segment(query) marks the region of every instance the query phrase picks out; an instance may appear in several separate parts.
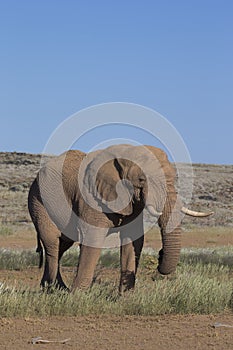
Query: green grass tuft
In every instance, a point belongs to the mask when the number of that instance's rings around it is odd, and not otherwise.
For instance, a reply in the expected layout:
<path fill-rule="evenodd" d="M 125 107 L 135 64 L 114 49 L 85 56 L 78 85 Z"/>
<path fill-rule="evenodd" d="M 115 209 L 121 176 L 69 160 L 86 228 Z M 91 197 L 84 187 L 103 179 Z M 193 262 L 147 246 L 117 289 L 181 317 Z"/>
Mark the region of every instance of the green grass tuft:
<path fill-rule="evenodd" d="M 31 250 L 14 250 L 2 248 L 0 250 L 0 269 L 15 270 L 23 270 L 30 266 L 38 266 L 38 256 L 35 251 Z"/>

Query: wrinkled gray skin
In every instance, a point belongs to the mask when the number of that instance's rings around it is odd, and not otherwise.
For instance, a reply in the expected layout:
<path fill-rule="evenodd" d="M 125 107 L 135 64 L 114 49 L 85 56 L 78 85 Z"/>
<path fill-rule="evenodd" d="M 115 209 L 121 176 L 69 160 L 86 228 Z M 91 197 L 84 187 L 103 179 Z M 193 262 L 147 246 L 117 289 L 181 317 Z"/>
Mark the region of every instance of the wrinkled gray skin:
<path fill-rule="evenodd" d="M 43 253 L 42 244 L 45 252 L 45 265 L 44 272 L 41 282 L 42 287 L 54 285 L 60 288 L 66 288 L 61 276 L 59 268 L 59 262 L 64 252 L 71 247 L 75 240 L 80 242 L 80 254 L 78 270 L 72 286 L 72 290 L 79 288 L 85 289 L 91 285 L 95 268 L 106 238 L 114 232 L 120 232 L 121 273 L 119 290 L 121 292 L 134 288 L 137 269 L 144 241 L 143 220 L 143 210 L 146 205 L 153 207 L 155 212 L 161 213 L 155 219 L 158 223 L 161 230 L 162 248 L 160 252 L 158 268 L 159 273 L 166 275 L 174 272 L 179 259 L 181 244 L 181 231 L 180 227 L 181 215 L 181 204 L 178 200 L 174 184 L 175 172 L 166 155 L 162 150 L 149 146 L 116 145 L 87 155 L 79 151 L 69 151 L 50 161 L 40 170 L 30 189 L 28 201 L 29 211 L 37 232 L 38 242 L 37 250 L 40 254 L 42 263 Z M 122 187 L 117 187 L 122 179 Z"/>

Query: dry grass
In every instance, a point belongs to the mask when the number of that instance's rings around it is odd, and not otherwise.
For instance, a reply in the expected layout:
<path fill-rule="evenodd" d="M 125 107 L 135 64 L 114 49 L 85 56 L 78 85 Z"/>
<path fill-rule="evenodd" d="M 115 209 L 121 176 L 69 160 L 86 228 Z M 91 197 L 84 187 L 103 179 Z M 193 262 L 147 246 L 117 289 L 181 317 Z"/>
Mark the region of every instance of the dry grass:
<path fill-rule="evenodd" d="M 232 276 L 232 270 L 233 248 L 220 248 L 216 251 L 206 250 L 186 250 L 182 251 L 181 261 L 178 267 L 176 275 L 171 278 L 154 279 L 154 274 L 157 262 L 157 252 L 150 250 L 144 252 L 141 263 L 135 292 L 119 297 L 117 290 L 118 281 L 110 278 L 97 281 L 89 291 L 85 292 L 77 291 L 74 295 L 55 290 L 50 293 L 43 293 L 37 288 L 27 288 L 12 284 L 8 285 L 3 282 L 0 288 L 0 317 L 25 316 L 64 315 L 87 315 L 91 314 L 132 315 L 184 314 L 201 313 L 205 314 L 222 312 L 228 309 L 233 310 L 232 293 L 233 289 Z M 17 268 L 37 264 L 36 254 L 31 251 L 13 252 L 1 251 L 1 266 L 6 268 L 2 261 L 8 261 L 7 268 Z M 107 251 L 102 254 L 99 268 L 104 266 L 109 268 L 110 276 L 115 267 L 119 265 L 119 251 Z M 63 265 L 77 265 L 77 249 L 72 249 L 64 256 Z"/>

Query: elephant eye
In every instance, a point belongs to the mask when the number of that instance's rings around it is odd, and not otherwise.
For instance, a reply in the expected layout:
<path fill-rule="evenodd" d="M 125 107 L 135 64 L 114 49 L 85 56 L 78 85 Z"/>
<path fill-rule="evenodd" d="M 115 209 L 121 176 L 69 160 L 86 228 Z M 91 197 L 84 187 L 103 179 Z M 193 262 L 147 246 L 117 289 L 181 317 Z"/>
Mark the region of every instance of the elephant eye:
<path fill-rule="evenodd" d="M 146 180 L 146 179 L 145 175 L 140 175 L 139 180 L 140 184 L 143 185 L 145 184 Z"/>

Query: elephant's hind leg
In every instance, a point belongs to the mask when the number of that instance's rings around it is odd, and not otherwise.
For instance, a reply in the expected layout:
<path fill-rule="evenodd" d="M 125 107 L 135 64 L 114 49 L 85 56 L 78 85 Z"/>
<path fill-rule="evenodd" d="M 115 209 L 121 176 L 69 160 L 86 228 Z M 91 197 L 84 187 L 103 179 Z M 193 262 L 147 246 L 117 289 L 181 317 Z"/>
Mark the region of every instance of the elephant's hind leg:
<path fill-rule="evenodd" d="M 42 288 L 49 286 L 55 283 L 58 271 L 59 249 L 59 238 L 61 234 L 57 227 L 52 221 L 48 215 L 46 210 L 42 203 L 40 196 L 36 192 L 35 195 L 32 194 L 29 199 L 29 205 L 30 214 L 38 235 L 38 240 L 42 242 L 45 252 L 45 264 L 43 276 L 41 282 Z"/>
<path fill-rule="evenodd" d="M 56 280 L 56 286 L 57 284 L 58 288 L 63 289 L 68 291 L 69 290 L 65 284 L 62 278 L 60 271 L 60 261 L 62 257 L 66 250 L 67 250 L 72 246 L 74 242 L 71 240 L 67 238 L 64 238 L 60 237 L 59 242 L 59 249 L 58 266 L 58 270 Z"/>
<path fill-rule="evenodd" d="M 47 228 L 47 235 L 43 234 L 44 238 L 43 236 L 42 240 L 45 251 L 45 264 L 44 273 L 42 278 L 41 283 L 42 288 L 49 287 L 52 285 L 54 285 L 57 279 L 59 262 L 59 235 L 60 233 L 56 227 L 52 227 L 50 224 Z"/>
<path fill-rule="evenodd" d="M 40 249 L 41 247 L 40 243 L 42 241 L 45 252 L 45 264 L 43 276 L 41 280 L 41 284 L 42 288 L 49 286 L 54 285 L 58 287 L 64 287 L 65 285 L 62 279 L 59 269 L 59 262 L 63 254 L 74 242 L 65 238 L 54 223 L 50 218 L 44 205 L 40 193 L 39 186 L 37 180 L 33 182 L 30 190 L 28 200 L 28 206 L 31 217 L 37 232 L 38 238 L 38 245 Z"/>

